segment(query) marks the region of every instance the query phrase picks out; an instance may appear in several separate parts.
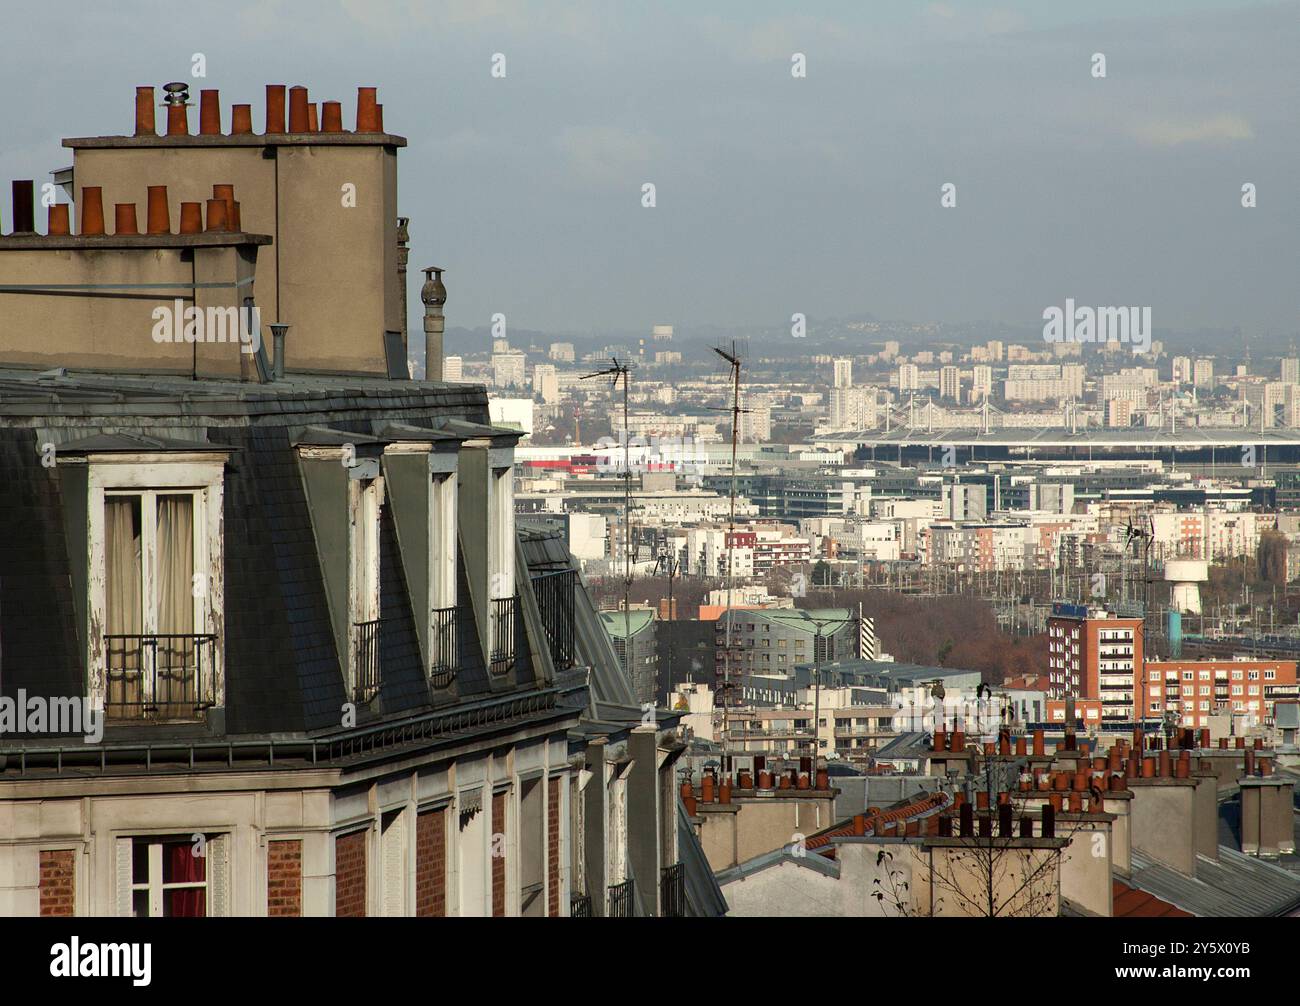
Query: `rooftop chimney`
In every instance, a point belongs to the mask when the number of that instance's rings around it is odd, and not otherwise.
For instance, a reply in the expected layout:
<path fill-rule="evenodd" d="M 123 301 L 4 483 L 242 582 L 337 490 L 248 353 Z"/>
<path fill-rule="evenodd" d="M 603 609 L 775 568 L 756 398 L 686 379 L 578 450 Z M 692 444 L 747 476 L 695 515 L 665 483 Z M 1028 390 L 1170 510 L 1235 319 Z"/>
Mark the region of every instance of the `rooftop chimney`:
<path fill-rule="evenodd" d="M 321 132 L 338 133 L 343 131 L 341 107 L 341 103 L 337 101 L 324 101 L 321 107 Z"/>
<path fill-rule="evenodd" d="M 376 101 L 377 89 L 372 86 L 363 86 L 358 88 L 356 132 L 361 133 L 373 133 L 381 131 L 380 121 L 377 109 Z"/>
<path fill-rule="evenodd" d="M 136 205 L 132 203 L 117 203 L 115 207 L 115 226 L 114 233 L 118 235 L 135 235 L 139 233 L 136 212 Z"/>
<path fill-rule="evenodd" d="M 219 100 L 219 91 L 215 89 L 201 89 L 200 94 L 200 120 L 199 133 L 205 135 L 221 135 L 221 118 Z"/>
<path fill-rule="evenodd" d="M 148 186 L 147 221 L 146 228 L 148 234 L 166 234 L 170 232 L 169 210 L 166 186 Z"/>
<path fill-rule="evenodd" d="M 48 207 L 48 235 L 66 235 L 70 234 L 69 215 L 69 204 L 53 204 Z"/>
<path fill-rule="evenodd" d="M 80 224 L 77 232 L 82 236 L 104 234 L 104 215 L 103 210 L 102 187 L 98 186 L 84 186 L 81 190 Z"/>
<path fill-rule="evenodd" d="M 188 124 L 188 102 L 189 94 L 187 84 L 180 82 L 172 82 L 164 85 L 164 102 L 167 108 L 167 136 L 184 135 L 189 135 Z"/>
<path fill-rule="evenodd" d="M 232 118 L 232 135 L 244 135 L 253 133 L 251 111 L 251 104 L 236 104 L 231 106 Z"/>
<path fill-rule="evenodd" d="M 35 233 L 34 212 L 34 182 L 30 180 L 13 180 L 12 187 L 14 230 L 14 234 Z"/>
<path fill-rule="evenodd" d="M 154 100 L 154 88 L 150 86 L 138 86 L 136 90 L 135 136 L 156 135 Z"/>
<path fill-rule="evenodd" d="M 443 339 L 445 320 L 443 316 L 443 306 L 446 300 L 446 289 L 440 277 L 444 271 L 441 267 L 428 267 L 423 270 L 426 280 L 421 291 L 421 299 L 425 307 L 424 322 L 426 356 L 425 381 L 438 382 L 443 381 Z"/>
<path fill-rule="evenodd" d="M 309 131 L 308 103 L 308 88 L 299 85 L 289 88 L 289 133 L 294 134 L 305 133 Z"/>
<path fill-rule="evenodd" d="M 264 134 L 283 134 L 285 130 L 285 113 L 286 85 L 278 84 L 267 84 L 266 89 L 266 118 Z"/>

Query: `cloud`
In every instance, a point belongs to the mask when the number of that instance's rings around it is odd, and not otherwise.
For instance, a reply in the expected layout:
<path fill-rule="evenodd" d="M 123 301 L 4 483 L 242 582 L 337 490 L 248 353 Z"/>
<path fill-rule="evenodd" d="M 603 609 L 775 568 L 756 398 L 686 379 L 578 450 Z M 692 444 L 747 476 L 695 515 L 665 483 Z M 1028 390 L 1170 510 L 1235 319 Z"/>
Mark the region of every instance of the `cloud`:
<path fill-rule="evenodd" d="M 1253 139 L 1255 135 L 1252 126 L 1243 116 L 1235 114 L 1221 114 L 1196 120 L 1157 120 L 1141 123 L 1132 128 L 1131 133 L 1138 140 L 1153 146 L 1171 147 L 1189 143 L 1218 143 Z"/>
<path fill-rule="evenodd" d="M 555 144 L 567 161 L 569 169 L 580 183 L 600 186 L 637 188 L 651 177 L 642 177 L 663 167 L 659 160 L 664 147 L 660 140 L 651 133 L 607 126 L 568 126 L 556 138 Z"/>

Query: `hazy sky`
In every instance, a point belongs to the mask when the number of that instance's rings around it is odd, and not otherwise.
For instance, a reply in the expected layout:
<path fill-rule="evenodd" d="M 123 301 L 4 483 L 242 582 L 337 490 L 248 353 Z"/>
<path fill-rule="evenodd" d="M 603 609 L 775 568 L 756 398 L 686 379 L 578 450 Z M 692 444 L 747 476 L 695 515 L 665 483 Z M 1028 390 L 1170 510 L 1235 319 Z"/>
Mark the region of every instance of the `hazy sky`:
<path fill-rule="evenodd" d="M 434 263 L 447 267 L 448 324 L 473 328 L 502 311 L 512 326 L 555 330 L 646 329 L 652 324 L 779 325 L 797 311 L 814 318 L 860 313 L 929 322 L 991 320 L 1035 327 L 1048 304 L 1152 306 L 1154 329 L 1240 326 L 1250 335 L 1298 330 L 1300 5 L 1198 0 L 1025 0 L 1021 2 L 667 3 L 349 0 L 342 3 L 228 2 L 75 4 L 9 24 L 0 76 L 0 175 L 38 178 L 71 161 L 60 137 L 131 131 L 134 85 L 180 80 L 220 89 L 227 126 L 230 102 L 250 102 L 260 131 L 265 83 L 306 84 L 313 100 L 342 99 L 350 128 L 357 84 L 378 84 L 387 128 L 410 140 L 399 158 L 401 211 L 412 218 L 412 268 Z M 207 80 L 189 77 L 194 52 L 207 56 Z M 1256 184 L 1258 208 L 1241 208 L 1241 186 Z M 957 187 L 957 207 L 940 208 L 940 186 Z M 806 54 L 807 78 L 790 75 L 795 52 Z M 1106 79 L 1091 76 L 1094 52 L 1106 55 Z M 640 205 L 645 182 L 656 185 L 657 207 Z M 494 52 L 506 57 L 505 79 L 490 75 Z"/>

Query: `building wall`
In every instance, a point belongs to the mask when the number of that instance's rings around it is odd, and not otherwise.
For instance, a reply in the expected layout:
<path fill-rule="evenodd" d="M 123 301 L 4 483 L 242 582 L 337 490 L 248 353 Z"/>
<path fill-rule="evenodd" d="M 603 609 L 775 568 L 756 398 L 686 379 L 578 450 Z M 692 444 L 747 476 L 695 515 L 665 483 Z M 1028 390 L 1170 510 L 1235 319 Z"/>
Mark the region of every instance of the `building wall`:
<path fill-rule="evenodd" d="M 518 802 L 520 773 L 551 778 L 544 794 L 552 797 L 568 776 L 567 743 L 560 739 L 506 743 L 505 754 L 470 754 L 447 761 L 418 760 L 360 782 L 341 783 L 332 770 L 286 771 L 98 778 L 94 780 L 3 780 L 0 790 L 0 915 L 30 916 L 66 910 L 70 891 L 78 915 L 118 915 L 117 840 L 124 837 L 205 835 L 226 835 L 225 914 L 244 916 L 284 915 L 487 914 L 495 907 L 510 916 L 520 913 Z M 541 843 L 559 841 L 545 882 L 558 888 L 542 895 L 567 914 L 568 874 L 563 868 L 569 836 L 564 814 L 549 837 L 538 827 L 536 853 L 549 855 Z M 483 833 L 458 831 L 456 814 L 475 789 L 503 789 L 489 804 L 493 823 Z M 409 829 L 396 875 L 386 871 L 380 826 L 397 814 L 400 828 Z M 458 873 L 476 867 L 484 872 L 481 904 L 462 903 L 456 899 Z M 502 879 L 493 903 L 488 900 L 488 869 Z M 221 868 L 209 858 L 212 882 Z M 64 886 L 68 863 L 73 867 L 70 885 Z M 469 834 L 477 835 L 477 847 L 468 846 Z"/>

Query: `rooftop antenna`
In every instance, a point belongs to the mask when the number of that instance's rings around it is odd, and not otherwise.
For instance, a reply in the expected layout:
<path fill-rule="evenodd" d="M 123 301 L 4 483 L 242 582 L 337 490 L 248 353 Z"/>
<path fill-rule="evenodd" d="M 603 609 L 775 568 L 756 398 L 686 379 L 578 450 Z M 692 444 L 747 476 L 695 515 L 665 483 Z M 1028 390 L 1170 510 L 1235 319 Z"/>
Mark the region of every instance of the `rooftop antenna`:
<path fill-rule="evenodd" d="M 1150 587 L 1152 580 L 1150 572 L 1150 551 L 1154 536 L 1154 519 L 1148 512 L 1147 519 L 1147 527 L 1135 527 L 1130 516 L 1126 526 L 1124 549 L 1126 553 L 1130 544 L 1140 542 L 1143 574 L 1142 635 L 1142 702 L 1146 704 L 1148 693 L 1148 664 L 1149 654 L 1147 624 L 1150 602 Z M 1138 703 L 1135 699 L 1133 712 L 1135 719 L 1139 719 Z M 1139 547 L 1135 544 L 1135 552 Z"/>
<path fill-rule="evenodd" d="M 736 461 L 740 414 L 745 411 L 740 408 L 740 382 L 741 360 L 733 339 L 730 352 L 718 347 L 713 347 L 713 352 L 726 361 L 730 368 L 733 394 L 732 401 L 731 455 L 728 529 L 725 545 L 727 560 L 727 585 L 726 624 L 724 647 L 723 716 L 723 733 L 724 743 L 729 742 L 730 681 L 731 613 L 733 600 L 734 566 L 733 552 L 735 528 L 736 482 Z"/>
<path fill-rule="evenodd" d="M 624 583 L 623 602 L 625 629 L 623 652 L 624 673 L 629 685 L 633 685 L 630 658 L 631 649 L 630 628 L 630 588 L 632 581 L 631 551 L 630 498 L 631 475 L 629 450 L 630 442 L 628 407 L 629 364 L 619 362 L 616 357 L 611 357 L 611 366 L 584 376 L 582 380 L 600 377 L 612 377 L 611 390 L 616 390 L 621 378 L 623 385 L 623 426 L 622 430 L 623 448 L 623 463 L 621 475 L 624 483 L 623 527 L 624 531 Z"/>
<path fill-rule="evenodd" d="M 672 624 L 675 620 L 675 608 L 673 600 L 673 578 L 679 572 L 680 560 L 677 551 L 665 529 L 662 533 L 662 538 L 655 564 L 655 571 L 657 575 L 661 570 L 666 573 L 668 580 L 667 594 L 668 598 L 667 616 L 668 644 L 667 648 L 669 685 L 670 687 L 674 652 L 673 643 L 673 628 Z M 658 693 L 658 685 L 656 681 L 656 696 Z"/>

